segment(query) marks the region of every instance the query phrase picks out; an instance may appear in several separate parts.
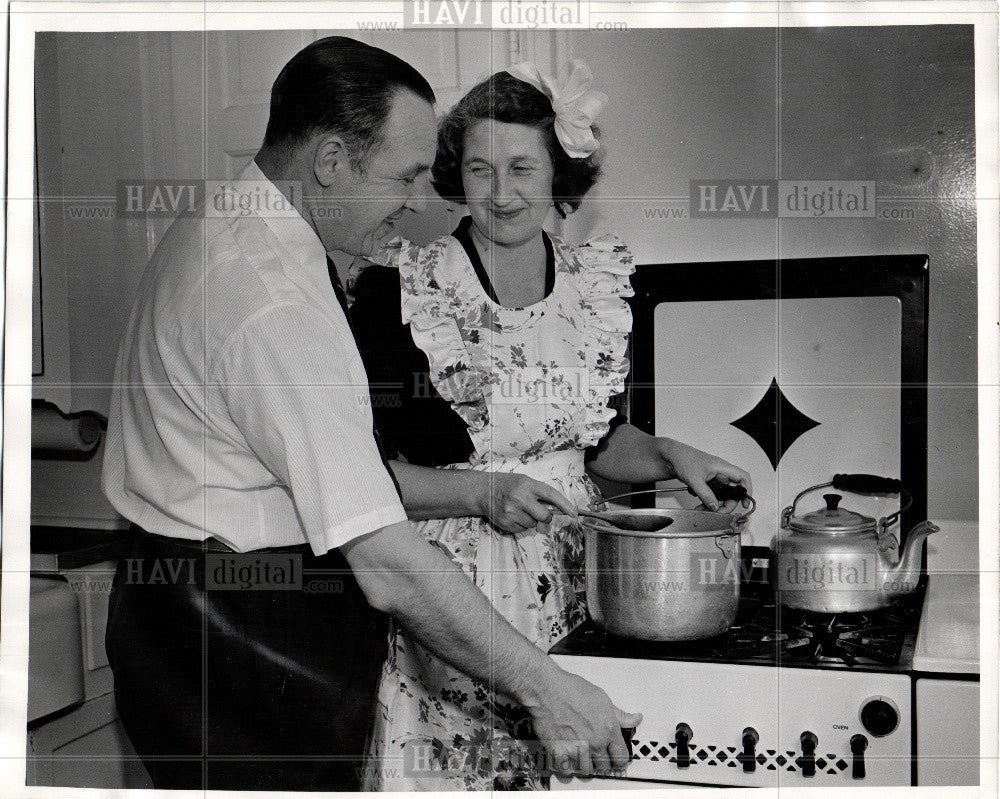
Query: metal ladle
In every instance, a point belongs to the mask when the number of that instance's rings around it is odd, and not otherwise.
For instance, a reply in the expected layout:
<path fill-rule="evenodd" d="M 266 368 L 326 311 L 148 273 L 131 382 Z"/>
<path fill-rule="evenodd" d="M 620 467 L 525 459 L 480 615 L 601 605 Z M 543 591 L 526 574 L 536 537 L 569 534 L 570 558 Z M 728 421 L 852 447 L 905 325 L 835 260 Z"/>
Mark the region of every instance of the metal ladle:
<path fill-rule="evenodd" d="M 577 509 L 577 515 L 598 519 L 620 529 L 648 532 L 655 532 L 663 530 L 673 524 L 674 519 L 669 517 L 639 515 L 626 510 L 620 511 L 594 511 Z"/>

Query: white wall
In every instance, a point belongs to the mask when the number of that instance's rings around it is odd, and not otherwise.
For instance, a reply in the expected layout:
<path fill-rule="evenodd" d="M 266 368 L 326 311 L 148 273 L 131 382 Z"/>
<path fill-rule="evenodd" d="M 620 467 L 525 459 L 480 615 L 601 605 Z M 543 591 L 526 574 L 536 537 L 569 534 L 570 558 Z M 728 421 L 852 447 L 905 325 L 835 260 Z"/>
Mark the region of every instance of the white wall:
<path fill-rule="evenodd" d="M 46 336 L 46 376 L 36 383 L 34 394 L 58 403 L 64 411 L 90 409 L 106 414 L 117 348 L 142 267 L 148 258 L 146 222 L 140 219 L 73 218 L 70 207 L 108 208 L 111 202 L 96 199 L 115 195 L 115 181 L 144 177 L 142 37 L 132 34 L 40 34 L 36 42 L 36 118 L 58 127 L 38 131 L 39 195 L 63 200 L 42 205 L 41 267 L 45 329 L 65 332 L 57 350 L 50 348 L 54 338 Z M 105 526 L 115 523 L 117 516 L 100 491 L 100 461 L 103 447 L 90 462 L 32 460 L 31 513 L 36 522 Z M 51 293 L 56 285 L 64 284 L 63 296 Z"/>
<path fill-rule="evenodd" d="M 972 39 L 971 27 L 796 29 L 774 29 L 582 32 L 572 35 L 573 54 L 588 61 L 598 82 L 610 90 L 611 102 L 599 121 L 608 147 L 605 177 L 567 227 L 573 239 L 612 230 L 632 245 L 639 263 L 658 263 L 897 253 L 926 253 L 930 256 L 929 439 L 929 514 L 936 518 L 974 519 L 977 515 L 976 233 Z M 685 220 L 647 219 L 644 208 L 686 208 L 690 179 L 875 179 L 879 196 L 912 197 L 913 221 L 877 219 Z M 655 198 L 678 198 L 671 204 Z"/>

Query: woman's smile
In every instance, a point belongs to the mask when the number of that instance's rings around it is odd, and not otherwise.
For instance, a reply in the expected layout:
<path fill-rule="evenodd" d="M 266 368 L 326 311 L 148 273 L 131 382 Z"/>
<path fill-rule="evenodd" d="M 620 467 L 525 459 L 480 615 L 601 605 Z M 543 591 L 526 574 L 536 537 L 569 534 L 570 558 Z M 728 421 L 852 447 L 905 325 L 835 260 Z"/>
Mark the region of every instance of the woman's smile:
<path fill-rule="evenodd" d="M 475 227 L 483 237 L 503 246 L 518 246 L 539 237 L 544 223 L 553 206 L 552 189 L 554 167 L 541 130 L 528 125 L 482 120 L 473 125 L 467 132 L 464 140 L 463 185 L 466 202 Z"/>
<path fill-rule="evenodd" d="M 524 211 L 524 208 L 517 208 L 515 209 L 492 209 L 492 215 L 502 221 L 512 220 Z"/>

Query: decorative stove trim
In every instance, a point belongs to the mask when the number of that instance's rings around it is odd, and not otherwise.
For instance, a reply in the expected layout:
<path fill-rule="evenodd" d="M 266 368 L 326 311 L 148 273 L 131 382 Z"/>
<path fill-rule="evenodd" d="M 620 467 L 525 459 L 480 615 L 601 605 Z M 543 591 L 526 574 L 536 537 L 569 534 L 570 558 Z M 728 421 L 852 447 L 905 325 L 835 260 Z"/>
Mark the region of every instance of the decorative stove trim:
<path fill-rule="evenodd" d="M 691 753 L 690 768 L 697 766 L 740 768 L 739 751 L 736 746 L 698 745 L 690 744 Z M 676 744 L 672 742 L 644 741 L 632 739 L 633 753 L 631 761 L 666 762 L 676 764 Z M 800 754 L 793 751 L 778 752 L 777 750 L 766 749 L 756 754 L 757 765 L 768 771 L 783 771 L 796 773 L 800 770 L 796 761 Z M 841 756 L 834 753 L 816 756 L 816 766 L 818 770 L 831 775 L 836 775 L 847 770 L 850 764 Z"/>

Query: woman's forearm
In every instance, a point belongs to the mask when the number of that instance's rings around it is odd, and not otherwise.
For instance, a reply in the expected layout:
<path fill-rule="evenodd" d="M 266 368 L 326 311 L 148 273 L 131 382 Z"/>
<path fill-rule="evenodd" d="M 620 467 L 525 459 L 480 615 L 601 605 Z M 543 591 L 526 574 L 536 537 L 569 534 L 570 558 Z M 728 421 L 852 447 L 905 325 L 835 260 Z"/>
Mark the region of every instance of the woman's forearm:
<path fill-rule="evenodd" d="M 395 460 L 390 460 L 389 464 L 400 486 L 403 497 L 403 505 L 410 519 L 418 520 L 482 515 L 481 501 L 484 473 L 466 469 L 441 469 L 426 467 Z"/>
<path fill-rule="evenodd" d="M 675 475 L 668 462 L 663 459 L 661 447 L 665 439 L 659 439 L 644 432 L 627 422 L 614 429 L 599 447 L 596 456 L 587 462 L 588 470 L 599 477 L 616 482 L 633 483 L 651 482 L 673 478 Z"/>
<path fill-rule="evenodd" d="M 618 427 L 604 440 L 595 457 L 588 462 L 588 468 L 593 474 L 613 481 L 637 483 L 679 478 L 709 509 L 716 510 L 721 506 L 708 484 L 712 479 L 727 484 L 741 484 L 749 493 L 752 488 L 749 474 L 729 462 L 673 439 L 653 437 L 628 424 Z M 728 513 L 737 505 L 736 500 L 727 500 L 722 506 Z"/>
<path fill-rule="evenodd" d="M 400 485 L 404 506 L 411 521 L 474 516 L 485 517 L 501 531 L 516 534 L 550 520 L 554 511 L 575 515 L 575 505 L 553 487 L 522 474 L 506 472 L 493 472 L 468 469 L 443 469 L 424 467 L 398 461 L 389 461 L 390 466 Z"/>

